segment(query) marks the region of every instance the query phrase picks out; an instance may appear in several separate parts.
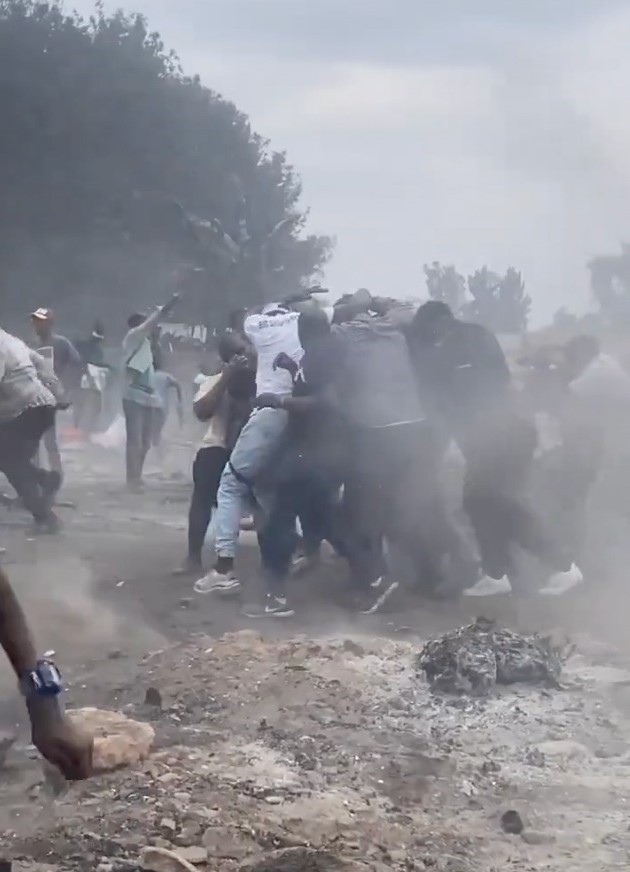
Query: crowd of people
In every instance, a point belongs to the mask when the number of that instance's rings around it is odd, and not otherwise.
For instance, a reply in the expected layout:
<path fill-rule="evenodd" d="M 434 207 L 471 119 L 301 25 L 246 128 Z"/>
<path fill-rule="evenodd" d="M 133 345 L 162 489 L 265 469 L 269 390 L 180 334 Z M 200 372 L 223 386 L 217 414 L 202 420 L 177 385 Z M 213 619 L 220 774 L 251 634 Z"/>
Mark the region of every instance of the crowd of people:
<path fill-rule="evenodd" d="M 394 555 L 402 555 L 411 569 L 411 585 L 426 594 L 484 597 L 524 589 L 516 557 L 522 550 L 534 556 L 547 574 L 538 594 L 557 597 L 583 583 L 578 519 L 605 458 L 605 420 L 609 420 L 609 407 L 626 407 L 630 398 L 630 377 L 589 335 L 520 362 L 524 376 L 517 385 L 498 339 L 485 327 L 459 320 L 445 304 L 433 300 L 415 308 L 376 298 L 363 290 L 327 309 L 312 301 L 272 303 L 246 316 L 219 340 L 222 370 L 199 385 L 194 404 L 195 415 L 210 424 L 194 461 L 187 558 L 177 574 L 201 574 L 203 541 L 213 512 L 215 558 L 210 570 L 193 584 L 196 593 L 233 596 L 242 589 L 235 561 L 242 516 L 254 512 L 261 559 L 264 602 L 246 612 L 250 617 L 293 615 L 289 580 L 297 556 L 299 568 L 317 561 L 324 540 L 347 565 L 348 594 L 359 610 L 373 614 L 400 588 Z M 563 497 L 562 510 L 569 520 L 560 532 L 529 499 L 532 470 L 552 458 L 554 486 Z M 454 444 L 464 467 L 462 508 L 474 536 L 466 536 L 446 496 L 448 458 Z M 542 457 L 537 421 L 542 413 L 555 419 L 560 438 Z"/>
<path fill-rule="evenodd" d="M 434 300 L 415 307 L 376 297 L 363 290 L 324 307 L 310 293 L 234 315 L 229 329 L 217 337 L 218 371 L 195 378 L 193 412 L 208 427 L 193 463 L 187 557 L 176 574 L 196 576 L 195 592 L 232 597 L 242 589 L 235 557 L 244 516 L 253 515 L 260 549 L 264 602 L 246 612 L 252 617 L 293 615 L 289 579 L 294 571 L 317 563 L 325 541 L 347 567 L 347 596 L 362 612 L 377 612 L 401 585 L 400 565 L 407 566 L 407 584 L 426 594 L 477 596 L 505 594 L 522 585 L 515 556 L 522 550 L 535 556 L 548 574 L 539 594 L 560 595 L 582 583 L 580 515 L 606 452 L 602 404 L 625 409 L 630 397 L 630 376 L 587 335 L 559 348 L 541 350 L 520 363 L 526 376 L 517 385 L 498 339 L 483 326 L 459 320 L 445 304 Z M 104 328 L 97 321 L 89 338 L 75 343 L 55 332 L 53 312 L 40 308 L 31 314 L 38 350 L 0 330 L 0 466 L 42 532 L 53 533 L 60 527 L 53 505 L 63 479 L 55 425 L 56 411 L 73 403 L 76 421 L 86 427 L 99 402 L 98 372 L 120 377 L 126 436 L 126 479 L 129 490 L 141 492 L 148 448 L 159 445 L 172 393 L 183 417 L 183 389 L 163 367 L 158 325 L 178 305 L 179 293 L 152 313 L 129 316 L 118 368 L 106 363 L 103 353 Z M 529 499 L 532 471 L 550 460 L 549 475 L 568 521 L 560 532 Z M 456 446 L 463 468 L 462 525 L 446 494 L 452 446 Z M 544 411 L 561 430 L 553 450 L 542 454 L 536 419 Z M 215 558 L 205 575 L 201 557 L 212 520 Z M 49 456 L 49 470 L 36 462 L 41 441 Z"/>
<path fill-rule="evenodd" d="M 245 515 L 253 515 L 261 559 L 261 603 L 244 611 L 251 618 L 292 616 L 291 574 L 317 564 L 325 541 L 347 568 L 347 593 L 357 610 L 376 613 L 400 588 L 400 558 L 408 565 L 407 586 L 426 595 L 492 596 L 523 588 L 516 555 L 529 551 L 546 572 L 538 595 L 561 596 L 585 581 L 581 569 L 585 507 L 592 488 L 612 455 L 617 464 L 626 464 L 630 376 L 591 336 L 580 336 L 560 346 L 541 348 L 519 361 L 521 378 L 515 379 L 498 339 L 486 327 L 460 320 L 443 302 L 431 301 L 415 307 L 376 297 L 363 289 L 326 308 L 308 293 L 237 315 L 215 344 L 220 363 L 213 374 L 195 377 L 193 412 L 207 428 L 193 462 L 187 557 L 176 575 L 193 575 L 196 593 L 228 597 L 241 592 L 236 552 Z M 126 429 L 126 478 L 129 489 L 140 492 L 147 449 L 159 443 L 172 392 L 183 415 L 182 387 L 163 367 L 157 328 L 179 301 L 178 293 L 148 316 L 137 312 L 129 317 L 118 367 L 105 362 L 103 325 L 96 321 L 89 338 L 75 343 L 55 332 L 53 312 L 41 308 L 32 313 L 37 350 L 0 328 L 0 467 L 42 533 L 55 533 L 60 526 L 53 507 L 63 473 L 56 432 L 56 413 L 73 404 L 76 423 L 88 428 L 102 401 L 102 377 L 119 376 Z M 36 747 L 69 778 L 85 778 L 91 771 L 92 740 L 76 730 L 59 705 L 60 677 L 53 662 L 37 659 L 24 616 L 4 574 L 0 569 L 0 640 L 24 692 Z M 531 497 L 531 482 L 536 470 L 547 482 L 563 524 L 553 524 Z M 446 494 L 453 446 L 464 472 L 461 507 L 453 506 Z M 204 575 L 203 550 L 212 521 L 216 556 Z M 629 519 L 625 488 L 620 484 L 617 510 Z M 38 464 L 40 442 L 48 452 L 49 470 Z M 470 536 L 458 519 L 458 507 L 469 522 Z"/>

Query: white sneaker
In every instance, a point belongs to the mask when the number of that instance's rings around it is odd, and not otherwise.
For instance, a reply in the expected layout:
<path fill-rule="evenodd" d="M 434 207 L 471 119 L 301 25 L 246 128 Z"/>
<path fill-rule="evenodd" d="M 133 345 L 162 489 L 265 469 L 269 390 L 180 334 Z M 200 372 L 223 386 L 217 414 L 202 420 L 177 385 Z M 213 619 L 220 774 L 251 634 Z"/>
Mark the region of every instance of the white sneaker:
<path fill-rule="evenodd" d="M 560 596 L 581 584 L 584 580 L 583 573 L 577 565 L 573 563 L 570 569 L 566 571 L 556 573 L 551 576 L 546 587 L 540 589 L 539 594 L 546 596 Z"/>
<path fill-rule="evenodd" d="M 512 593 L 512 587 L 507 574 L 498 580 L 486 575 L 471 587 L 463 591 L 463 596 L 468 597 L 483 597 L 508 594 Z"/>
<path fill-rule="evenodd" d="M 220 573 L 215 569 L 213 569 L 194 584 L 193 588 L 196 593 L 203 594 L 215 593 L 219 595 L 227 596 L 237 594 L 241 588 L 240 580 L 232 573 L 226 574 Z"/>

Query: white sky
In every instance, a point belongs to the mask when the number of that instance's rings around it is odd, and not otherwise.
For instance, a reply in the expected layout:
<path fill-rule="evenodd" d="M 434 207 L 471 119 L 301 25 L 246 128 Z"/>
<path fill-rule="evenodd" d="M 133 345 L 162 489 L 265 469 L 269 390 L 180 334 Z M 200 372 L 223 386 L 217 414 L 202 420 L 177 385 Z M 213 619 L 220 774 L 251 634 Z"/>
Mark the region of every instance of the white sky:
<path fill-rule="evenodd" d="M 338 243 L 326 280 L 337 294 L 365 285 L 378 293 L 407 296 L 424 294 L 423 263 L 436 259 L 455 264 L 463 274 L 485 264 L 500 272 L 512 264 L 522 270 L 534 303 L 535 321 L 547 320 L 560 305 L 582 311 L 590 301 L 585 263 L 593 254 L 616 251 L 621 240 L 630 240 L 630 116 L 627 105 L 630 82 L 630 0 L 390 0 L 126 0 L 105 5 L 143 12 L 169 48 L 176 49 L 184 68 L 250 114 L 254 128 L 287 154 L 304 179 L 304 204 L 311 207 L 309 230 L 335 235 Z M 66 3 L 84 14 L 94 6 L 90 0 Z"/>

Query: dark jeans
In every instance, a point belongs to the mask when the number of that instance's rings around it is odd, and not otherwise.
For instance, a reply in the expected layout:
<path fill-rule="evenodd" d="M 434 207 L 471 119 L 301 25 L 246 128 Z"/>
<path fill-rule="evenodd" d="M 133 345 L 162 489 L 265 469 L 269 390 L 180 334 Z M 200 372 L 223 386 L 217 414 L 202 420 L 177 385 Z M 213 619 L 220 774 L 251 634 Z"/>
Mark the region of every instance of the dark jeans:
<path fill-rule="evenodd" d="M 530 552 L 555 571 L 562 571 L 569 568 L 572 561 L 547 533 L 539 519 L 528 504 L 526 496 L 536 443 L 536 434 L 529 422 L 514 419 L 505 422 L 488 433 L 480 433 L 472 439 L 464 439 L 460 445 L 466 461 L 463 501 L 478 543 L 483 571 L 492 578 L 500 578 L 513 572 L 513 553 L 515 545 Z"/>
<path fill-rule="evenodd" d="M 297 542 L 296 521 L 299 516 L 305 539 L 312 545 L 326 539 L 341 553 L 345 551 L 337 521 L 336 500 L 340 485 L 340 480 L 335 470 L 317 463 L 315 459 L 290 448 L 279 460 L 280 469 L 276 471 L 274 486 L 267 515 L 258 537 L 262 562 L 267 582 L 272 593 L 284 593 L 284 585 Z"/>
<path fill-rule="evenodd" d="M 213 508 L 216 504 L 217 494 L 222 473 L 229 457 L 229 452 L 225 448 L 213 446 L 199 449 L 193 465 L 193 493 L 189 513 L 188 536 L 188 552 L 189 560 L 196 563 L 201 563 L 201 555 L 207 530 L 210 522 Z"/>
<path fill-rule="evenodd" d="M 155 409 L 129 400 L 124 399 L 123 404 L 126 426 L 126 475 L 128 484 L 138 484 L 142 479 L 142 475 L 145 459 L 150 448 L 153 434 L 153 425 Z"/>
<path fill-rule="evenodd" d="M 0 422 L 0 469 L 5 475 L 26 507 L 31 513 L 36 521 L 45 521 L 51 516 L 50 498 L 58 482 L 58 477 L 35 466 L 34 461 L 42 436 L 54 426 L 55 408 L 48 406 L 29 408 L 12 420 Z"/>

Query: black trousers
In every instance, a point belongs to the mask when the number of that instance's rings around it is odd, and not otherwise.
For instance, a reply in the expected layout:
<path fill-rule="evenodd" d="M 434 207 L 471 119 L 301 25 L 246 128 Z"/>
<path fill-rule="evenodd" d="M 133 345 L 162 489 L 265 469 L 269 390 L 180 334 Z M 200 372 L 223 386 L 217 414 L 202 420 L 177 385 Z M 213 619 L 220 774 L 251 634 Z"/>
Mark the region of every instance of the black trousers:
<path fill-rule="evenodd" d="M 50 496 L 54 489 L 51 474 L 35 465 L 34 460 L 38 452 L 40 441 L 45 433 L 54 427 L 55 409 L 49 406 L 28 408 L 20 415 L 12 420 L 0 422 L 0 469 L 5 475 L 26 507 L 31 513 L 36 521 L 45 521 L 51 515 Z M 55 475 L 55 485 L 59 481 Z"/>
<path fill-rule="evenodd" d="M 145 460 L 151 445 L 153 434 L 153 426 L 155 409 L 149 406 L 145 406 L 130 400 L 123 399 L 123 408 L 126 426 L 126 476 L 128 484 L 136 484 L 141 481 Z"/>
<path fill-rule="evenodd" d="M 554 541 L 528 503 L 527 492 L 536 444 L 536 434 L 533 425 L 516 417 L 493 426 L 492 432 L 474 434 L 474 438 L 465 438 L 459 443 L 466 461 L 464 484 L 463 504 L 474 531 L 480 552 L 482 568 L 487 575 L 497 579 L 513 571 L 513 559 L 515 545 L 533 554 L 554 571 L 563 571 L 569 568 L 572 561 L 563 548 Z"/>
<path fill-rule="evenodd" d="M 278 460 L 268 511 L 258 536 L 262 563 L 271 592 L 282 593 L 297 542 L 296 522 L 299 517 L 305 539 L 312 547 L 326 538 L 342 555 L 345 550 L 340 528 L 337 510 L 337 497 L 341 483 L 339 473 L 334 465 L 325 463 L 307 452 L 301 452 L 297 446 L 287 446 Z"/>
<path fill-rule="evenodd" d="M 464 546 L 458 531 L 449 519 L 441 493 L 440 470 L 440 452 L 432 429 L 423 423 L 399 425 L 385 428 L 357 430 L 352 434 L 351 459 L 345 485 L 344 508 L 347 552 L 355 585 L 363 588 L 385 572 L 382 550 L 383 537 L 399 546 L 412 562 L 418 584 L 427 589 L 435 588 L 443 579 L 443 567 L 448 558 L 464 559 Z"/>
<path fill-rule="evenodd" d="M 211 518 L 213 509 L 216 505 L 217 496 L 221 475 L 229 457 L 229 451 L 223 447 L 212 446 L 199 449 L 193 465 L 193 493 L 189 511 L 188 534 L 188 555 L 190 560 L 200 563 L 205 538 Z"/>

